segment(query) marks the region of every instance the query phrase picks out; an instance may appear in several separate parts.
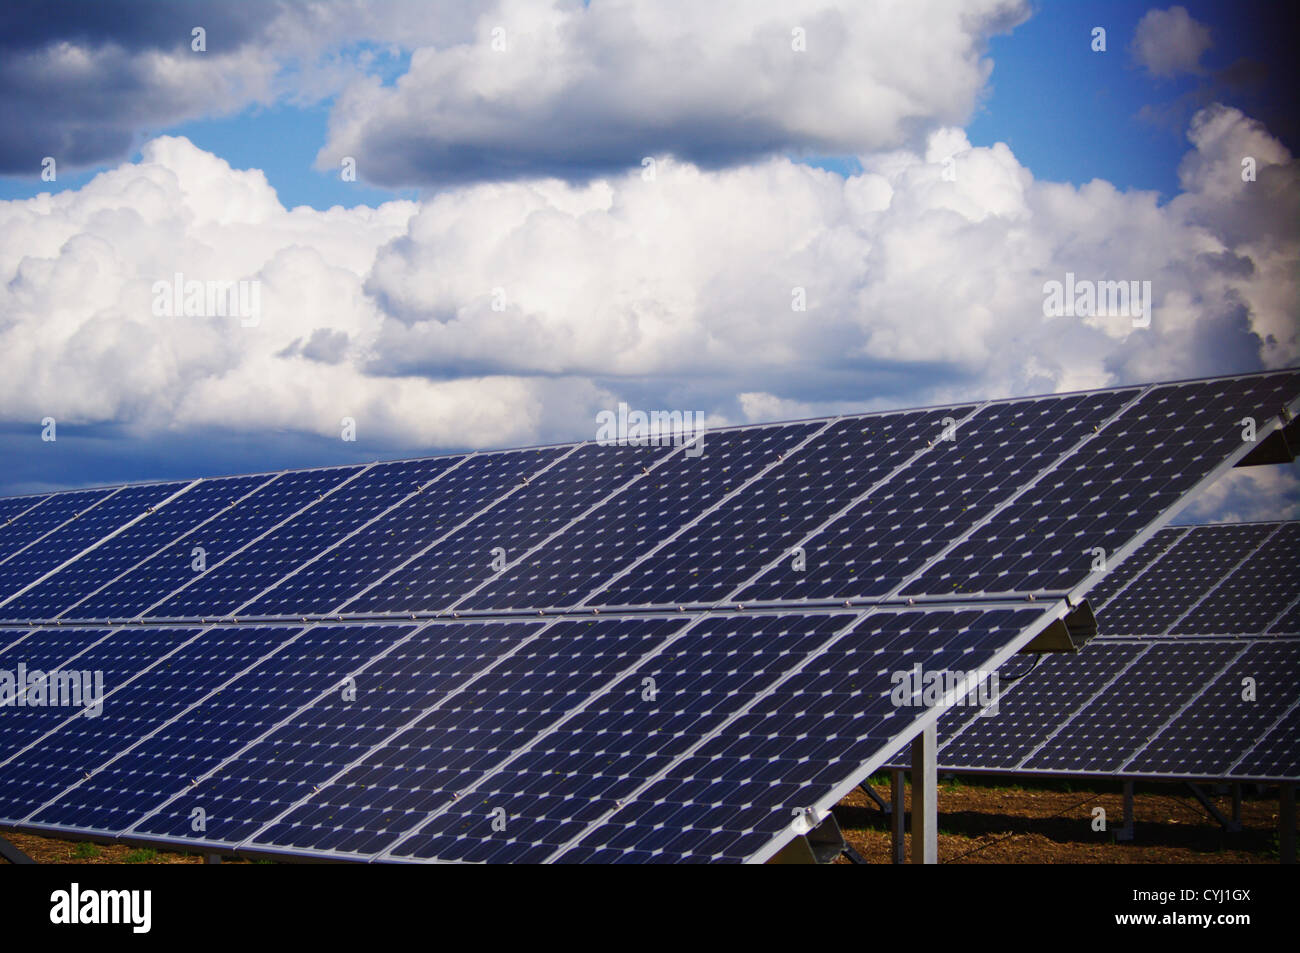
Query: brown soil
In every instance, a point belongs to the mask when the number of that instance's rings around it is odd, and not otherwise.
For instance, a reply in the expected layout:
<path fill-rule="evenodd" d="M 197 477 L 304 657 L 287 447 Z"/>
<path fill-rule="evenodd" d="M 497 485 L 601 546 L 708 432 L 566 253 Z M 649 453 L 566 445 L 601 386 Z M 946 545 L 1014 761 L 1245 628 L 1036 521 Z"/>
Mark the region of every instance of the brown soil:
<path fill-rule="evenodd" d="M 938 853 L 940 863 L 1277 863 L 1277 801 L 1275 789 L 1260 796 L 1252 785 L 1244 789 L 1240 832 L 1227 833 L 1182 785 L 1138 783 L 1134 800 L 1135 841 L 1118 843 L 1114 834 L 1123 825 L 1123 803 L 1120 785 L 1085 782 L 1019 783 L 1009 779 L 979 779 L 966 777 L 940 784 L 938 798 L 939 820 Z M 889 822 L 864 792 L 854 790 L 833 811 L 847 841 L 869 862 L 890 862 Z M 1229 795 L 1215 796 L 1212 786 L 1201 786 L 1224 817 L 1231 817 L 1232 801 Z M 1107 831 L 1093 831 L 1093 808 L 1105 808 Z M 888 777 L 872 778 L 873 788 L 882 799 L 889 802 Z M 910 810 L 910 786 L 904 798 Z"/>

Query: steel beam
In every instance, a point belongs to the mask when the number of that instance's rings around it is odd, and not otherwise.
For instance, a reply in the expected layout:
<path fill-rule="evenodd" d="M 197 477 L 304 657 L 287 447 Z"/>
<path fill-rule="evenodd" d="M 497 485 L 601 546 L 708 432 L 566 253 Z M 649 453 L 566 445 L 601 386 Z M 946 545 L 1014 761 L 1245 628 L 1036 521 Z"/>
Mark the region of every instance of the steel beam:
<path fill-rule="evenodd" d="M 937 736 L 936 726 L 932 723 L 913 739 L 911 748 L 912 762 L 912 864 L 937 864 Z"/>

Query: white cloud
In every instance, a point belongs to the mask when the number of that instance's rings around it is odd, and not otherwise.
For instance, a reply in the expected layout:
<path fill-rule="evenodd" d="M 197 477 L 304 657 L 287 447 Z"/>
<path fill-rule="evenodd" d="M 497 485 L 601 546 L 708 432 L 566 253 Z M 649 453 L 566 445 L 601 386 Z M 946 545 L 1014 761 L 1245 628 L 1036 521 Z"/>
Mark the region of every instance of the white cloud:
<path fill-rule="evenodd" d="M 1300 355 L 1294 311 L 1300 250 L 1295 161 L 1259 127 L 1231 109 L 1214 108 L 1197 116 L 1182 174 L 1185 192 L 1163 206 L 1152 192 L 1122 192 L 1099 180 L 1079 187 L 1036 181 L 1005 145 L 974 149 L 957 130 L 937 131 L 924 152 L 863 155 L 863 174 L 846 179 L 780 158 L 717 172 L 667 160 L 649 182 L 638 171 L 580 186 L 549 180 L 452 189 L 423 202 L 324 211 L 283 208 L 259 171 L 238 171 L 180 138 L 148 143 L 142 161 L 102 174 L 81 189 L 0 204 L 0 406 L 7 421 L 112 422 L 145 439 L 225 429 L 268 440 L 285 431 L 337 437 L 342 416 L 355 417 L 360 432 L 412 447 L 500 446 L 590 436 L 596 411 L 624 398 L 635 406 L 705 411 L 715 423 L 1084 388 L 1294 363 Z M 1136 329 L 1128 319 L 1044 318 L 1043 284 L 1070 271 L 1084 278 L 1151 280 L 1156 308 L 1150 329 Z M 157 318 L 151 313 L 151 284 L 178 271 L 198 280 L 261 280 L 263 319 L 254 329 L 229 318 Z M 1257 182 L 1242 182 L 1238 159 L 1248 148 L 1260 161 Z M 791 310 L 794 288 L 804 288 L 808 310 Z"/>
<path fill-rule="evenodd" d="M 1293 464 L 1289 466 L 1271 465 L 1232 469 L 1192 500 L 1174 522 L 1181 523 L 1229 522 L 1300 519 L 1300 467 Z"/>
<path fill-rule="evenodd" d="M 1200 58 L 1212 45 L 1210 29 L 1193 18 L 1183 6 L 1174 6 L 1166 10 L 1150 9 L 1138 23 L 1131 50 L 1137 61 L 1156 77 L 1171 77 L 1179 74 L 1200 72 Z"/>
<path fill-rule="evenodd" d="M 356 156 L 361 174 L 377 184 L 398 185 L 529 178 L 550 173 L 575 180 L 637 167 L 644 156 L 670 154 L 708 167 L 732 164 L 791 149 L 838 153 L 899 147 L 940 125 L 966 121 L 992 67 L 982 55 L 987 34 L 1008 30 L 1030 13 L 1026 0 L 913 0 L 904 4 L 871 0 L 846 4 L 823 0 L 753 0 L 637 2 L 618 0 L 585 6 L 573 0 L 500 0 L 480 12 L 471 40 L 419 47 L 411 57 L 410 70 L 391 87 L 370 76 L 357 82 L 339 99 L 331 118 L 330 139 L 318 158 L 322 167 L 336 167 L 342 155 Z"/>

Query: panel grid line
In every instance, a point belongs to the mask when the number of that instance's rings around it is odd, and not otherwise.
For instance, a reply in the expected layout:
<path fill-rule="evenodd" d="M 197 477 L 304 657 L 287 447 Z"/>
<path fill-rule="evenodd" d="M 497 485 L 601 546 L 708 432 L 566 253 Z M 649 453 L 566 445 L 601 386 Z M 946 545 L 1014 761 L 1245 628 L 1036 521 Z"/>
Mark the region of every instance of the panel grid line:
<path fill-rule="evenodd" d="M 472 452 L 464 455 L 455 463 L 445 468 L 417 488 L 392 503 L 332 543 L 269 584 L 234 610 L 233 615 L 239 616 L 246 607 L 253 605 L 282 585 L 324 557 L 332 553 L 378 521 L 386 517 L 399 508 L 437 483 L 444 477 L 457 470 L 470 459 L 476 456 L 478 452 Z M 274 618 L 265 616 L 250 616 L 249 619 Z M 309 621 L 310 617 L 304 616 L 302 621 Z"/>
<path fill-rule="evenodd" d="M 1226 571 L 1198 598 L 1189 606 L 1159 634 L 1168 635 L 1176 630 L 1176 627 L 1207 599 L 1221 588 L 1235 572 L 1239 570 L 1245 562 L 1268 543 L 1281 530 L 1281 524 L 1273 528 L 1257 545 L 1250 549 Z"/>
<path fill-rule="evenodd" d="M 596 586 L 590 593 L 577 603 L 575 607 L 586 607 L 595 596 L 629 574 L 640 565 L 700 523 L 711 514 L 729 503 L 752 484 L 757 482 L 788 459 L 793 459 L 810 444 L 845 418 L 840 415 L 826 420 L 823 425 L 765 466 L 761 468 L 744 481 L 664 539 L 620 570 Z M 607 609 L 612 607 L 600 606 Z"/>
<path fill-rule="evenodd" d="M 229 764 L 241 757 L 272 734 L 327 697 L 336 693 L 340 684 L 363 674 L 371 667 L 407 643 L 432 623 L 418 624 L 389 622 L 394 628 L 410 627 L 410 631 L 342 677 L 333 681 L 329 686 L 304 703 L 195 778 L 191 788 L 180 791 L 166 798 L 152 809 L 143 814 L 120 832 L 118 836 L 128 836 L 144 823 L 164 810 L 191 790 L 215 775 Z M 325 623 L 313 623 L 303 631 L 309 631 Z"/>
<path fill-rule="evenodd" d="M 861 493 L 803 536 L 794 547 L 803 548 L 833 524 L 853 511 L 858 505 L 872 497 L 879 488 L 891 482 L 894 477 L 909 467 L 912 463 L 938 446 L 943 440 L 935 439 L 900 463 Z M 734 601 L 739 594 L 767 573 L 781 565 L 789 555 L 788 549 L 786 554 L 765 565 L 718 601 L 724 603 Z M 959 432 L 961 427 L 971 422 L 990 404 L 986 401 L 977 405 L 955 425 L 954 432 Z M 765 602 L 782 600 L 761 600 Z"/>
<path fill-rule="evenodd" d="M 1135 394 L 1096 428 L 1091 434 L 1086 434 L 1072 446 L 1058 455 L 1032 478 L 1007 496 L 988 513 L 900 582 L 886 594 L 885 598 L 898 598 L 905 589 L 990 523 L 1002 512 L 1057 470 L 1103 432 L 1153 389 L 1153 384 L 1137 389 Z"/>
<path fill-rule="evenodd" d="M 23 819 L 29 823 L 37 815 L 66 796 L 134 750 L 226 688 L 236 680 L 271 659 L 296 642 L 308 631 L 310 627 L 297 626 L 298 631 L 240 670 L 234 673 L 203 695 L 160 723 L 150 731 L 138 737 L 130 744 L 90 771 L 82 778 L 65 788 L 32 811 Z"/>
<path fill-rule="evenodd" d="M 92 543 L 16 591 L 0 600 L 0 608 L 22 595 L 68 566 L 151 515 L 151 510 L 147 509 L 111 532 Z M 154 505 L 153 510 L 167 505 L 197 485 L 200 481 L 194 480 L 186 484 L 162 502 Z"/>
<path fill-rule="evenodd" d="M 434 549 L 447 539 L 517 493 L 550 470 L 578 452 L 582 447 L 588 445 L 585 441 L 574 445 L 567 451 L 557 456 L 521 481 L 515 484 L 507 491 L 499 495 L 404 560 L 338 605 L 330 614 L 335 615 L 344 611 L 346 606 L 358 600 L 402 571 L 410 564 Z M 434 613 L 435 617 L 445 613 Z"/>
<path fill-rule="evenodd" d="M 78 618 L 65 615 L 95 597 L 166 550 L 220 517 L 274 481 L 277 477 L 273 475 L 266 480 L 256 485 L 202 521 L 163 543 L 156 549 L 85 595 L 66 608 L 59 611 L 53 618 L 57 621 L 72 621 Z M 200 480 L 200 485 L 206 481 Z"/>
<path fill-rule="evenodd" d="M 335 494 L 351 484 L 373 468 L 375 463 L 360 465 L 355 472 L 269 527 L 202 572 L 195 574 L 149 607 L 135 614 L 135 618 L 143 621 L 148 614 L 238 556 L 315 506 L 327 500 Z M 163 617 L 149 621 L 184 621 L 184 617 L 177 619 Z M 237 619 L 237 615 L 215 617 L 222 619 Z"/>
<path fill-rule="evenodd" d="M 1127 759 L 1121 762 L 1115 774 L 1123 775 L 1125 769 L 1154 743 L 1173 722 L 1205 694 L 1220 677 L 1248 651 L 1250 645 L 1241 645 L 1236 653 L 1202 682 L 1201 686 L 1173 713 L 1168 717 L 1131 751 Z"/>
<path fill-rule="evenodd" d="M 92 503 L 84 509 L 77 512 L 72 516 L 63 521 L 8 555 L 0 559 L 0 565 L 7 563 L 65 527 L 91 512 L 103 503 L 124 491 L 127 487 L 123 486 L 109 492 Z M 92 492 L 89 490 L 83 490 L 71 492 Z"/>
<path fill-rule="evenodd" d="M 1156 643 L 1151 643 L 1146 645 L 1116 673 L 1079 705 L 1054 729 L 1046 736 L 1019 761 L 1010 770 L 1017 770 L 1028 763 L 1044 748 L 1071 725 L 1076 719 L 1117 682 L 1135 665 L 1149 653 Z"/>

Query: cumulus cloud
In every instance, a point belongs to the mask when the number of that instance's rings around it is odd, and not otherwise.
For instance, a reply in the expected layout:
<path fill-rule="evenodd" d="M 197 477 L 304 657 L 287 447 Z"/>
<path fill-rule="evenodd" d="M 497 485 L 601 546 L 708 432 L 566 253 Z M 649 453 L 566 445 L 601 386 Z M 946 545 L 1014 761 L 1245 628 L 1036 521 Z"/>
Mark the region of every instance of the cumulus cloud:
<path fill-rule="evenodd" d="M 1230 471 L 1193 499 L 1174 522 L 1181 524 L 1199 524 L 1209 522 L 1228 522 L 1300 519 L 1300 464 L 1282 466 L 1273 465 L 1234 469 Z"/>
<path fill-rule="evenodd" d="M 54 8 L 43 0 L 7 0 L 0 12 L 0 100 L 5 106 L 5 121 L 0 127 L 0 174 L 38 175 L 43 157 L 53 157 L 61 167 L 79 167 L 118 159 L 130 152 L 140 131 L 198 117 L 229 114 L 245 106 L 283 100 L 308 101 L 329 96 L 368 68 L 384 45 L 451 43 L 467 39 L 473 12 L 462 2 L 410 3 L 399 0 L 341 0 L 325 3 L 291 0 L 240 3 L 212 0 L 63 0 Z M 205 30 L 206 51 L 197 52 L 192 48 L 194 28 Z M 358 37 L 364 37 L 368 46 L 356 49 Z"/>
<path fill-rule="evenodd" d="M 904 4 L 871 0 L 847 4 L 823 0 L 735 0 L 705 4 L 684 0 L 648 4 L 617 0 L 587 6 L 574 0 L 498 0 L 479 15 L 471 40 L 414 49 L 407 74 L 388 87 L 372 76 L 358 81 L 341 96 L 331 116 L 329 141 L 319 155 L 321 167 L 336 167 L 342 156 L 354 156 L 365 179 L 387 187 L 555 176 L 576 180 L 638 167 L 644 157 L 669 154 L 702 167 L 715 168 L 789 150 L 840 154 L 917 144 L 932 128 L 967 120 L 993 65 L 982 55 L 987 35 L 1010 29 L 1030 14 L 1026 0 L 917 0 Z"/>
<path fill-rule="evenodd" d="M 1136 61 L 1156 77 L 1172 77 L 1180 74 L 1201 72 L 1200 58 L 1212 45 L 1210 29 L 1190 16 L 1185 6 L 1174 6 L 1166 10 L 1150 9 L 1138 23 L 1131 49 Z"/>
<path fill-rule="evenodd" d="M 1300 357 L 1294 308 L 1300 261 L 1297 162 L 1257 124 L 1232 109 L 1213 108 L 1195 117 L 1179 195 L 1162 206 L 1154 193 L 1036 181 L 1005 144 L 977 149 L 953 128 L 931 134 L 924 150 L 863 154 L 861 174 L 846 178 L 780 158 L 713 172 L 674 160 L 581 185 L 550 179 L 455 188 L 424 200 L 345 209 L 284 209 L 260 172 L 240 170 L 178 138 L 147 143 L 141 161 L 101 174 L 81 189 L 0 204 L 0 407 L 5 421 L 113 424 L 137 440 L 178 439 L 223 429 L 272 443 L 287 433 L 337 439 L 343 416 L 355 418 L 360 433 L 410 450 L 511 445 L 591 436 L 596 412 L 621 400 L 646 409 L 703 410 L 712 424 L 1055 391 L 1291 364 Z M 1044 284 L 1069 273 L 1086 280 L 1151 281 L 1155 312 L 1147 329 L 1124 317 L 1045 317 Z M 179 272 L 193 280 L 260 281 L 261 320 L 254 328 L 228 317 L 160 317 L 153 314 L 152 288 Z M 1241 156 L 1256 159 L 1256 180 L 1243 181 Z"/>

